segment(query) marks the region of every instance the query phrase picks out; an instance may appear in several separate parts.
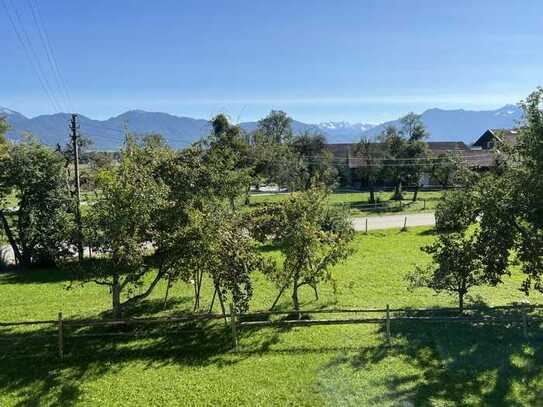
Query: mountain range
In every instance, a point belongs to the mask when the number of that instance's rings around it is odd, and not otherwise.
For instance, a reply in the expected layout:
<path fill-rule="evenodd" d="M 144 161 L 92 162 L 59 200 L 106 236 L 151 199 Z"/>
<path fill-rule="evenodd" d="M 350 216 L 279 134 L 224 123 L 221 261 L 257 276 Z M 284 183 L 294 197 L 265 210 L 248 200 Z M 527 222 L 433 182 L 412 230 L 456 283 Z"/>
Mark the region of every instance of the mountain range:
<path fill-rule="evenodd" d="M 94 140 L 94 149 L 111 150 L 118 149 L 124 137 L 124 128 L 128 127 L 131 132 L 140 133 L 156 132 L 162 134 L 168 141 L 170 145 L 177 148 L 186 146 L 209 133 L 210 128 L 208 120 L 182 117 L 160 112 L 149 112 L 141 110 L 132 110 L 106 120 L 95 120 L 79 114 L 80 133 Z M 509 128 L 517 126 L 522 118 L 522 110 L 514 105 L 508 105 L 496 110 L 477 111 L 460 109 L 456 110 L 446 110 L 435 108 L 424 111 L 420 116 L 430 134 L 429 141 L 462 141 L 469 145 L 489 128 Z M 24 132 L 30 132 L 47 145 L 65 144 L 68 138 L 68 123 L 70 115 L 66 113 L 59 113 L 29 118 L 18 112 L 0 106 L 0 116 L 5 116 L 12 129 L 8 133 L 8 138 L 17 140 Z M 360 123 L 338 122 L 331 121 L 311 124 L 293 120 L 292 126 L 295 133 L 306 131 L 324 133 L 329 143 L 349 143 L 358 141 L 362 137 L 375 138 L 388 125 L 400 126 L 400 119 L 375 125 Z M 244 122 L 239 124 L 247 132 L 255 131 L 258 122 Z"/>

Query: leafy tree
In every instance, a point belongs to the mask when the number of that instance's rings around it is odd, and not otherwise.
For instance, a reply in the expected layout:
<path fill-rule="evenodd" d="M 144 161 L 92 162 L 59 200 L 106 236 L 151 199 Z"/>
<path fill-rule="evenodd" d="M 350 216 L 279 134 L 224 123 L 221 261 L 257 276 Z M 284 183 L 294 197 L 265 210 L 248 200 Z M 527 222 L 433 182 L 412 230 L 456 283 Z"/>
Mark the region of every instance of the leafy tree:
<path fill-rule="evenodd" d="M 524 113 L 524 122 L 514 146 L 500 145 L 499 150 L 503 152 L 505 158 L 499 171 L 482 176 L 472 183 L 472 191 L 464 190 L 458 198 L 451 202 L 448 206 L 461 207 L 458 201 L 471 200 L 470 193 L 475 197 L 475 213 L 469 219 L 477 229 L 477 247 L 486 280 L 493 284 L 499 284 L 505 275 L 510 274 L 510 267 L 515 261 L 526 275 L 521 288 L 528 295 L 532 289 L 543 293 L 542 273 L 543 269 L 543 199 L 543 154 L 543 89 L 539 88 L 521 103 Z M 451 213 L 463 214 L 464 210 L 446 209 Z M 455 223 L 464 227 L 467 219 Z"/>
<path fill-rule="evenodd" d="M 13 247 L 16 248 L 16 243 L 11 233 L 10 226 L 4 214 L 4 207 L 8 204 L 6 199 L 12 188 L 9 186 L 5 177 L 4 168 L 10 165 L 8 164 L 9 143 L 4 134 L 9 130 L 9 126 L 4 117 L 0 117 L 0 222 L 1 220 L 0 237 L 1 237 L 5 234 Z"/>
<path fill-rule="evenodd" d="M 281 187 L 286 187 L 291 191 L 302 189 L 304 186 L 304 180 L 303 175 L 306 169 L 304 161 L 294 150 L 290 144 L 283 144 L 281 145 L 276 145 L 275 148 L 276 154 L 273 159 L 272 173 L 271 182 L 275 183 Z"/>
<path fill-rule="evenodd" d="M 402 127 L 401 131 L 403 136 L 409 141 L 422 141 L 428 137 L 429 135 L 425 126 L 421 119 L 421 116 L 412 112 L 400 119 Z"/>
<path fill-rule="evenodd" d="M 168 287 L 176 281 L 192 284 L 194 291 L 194 310 L 200 309 L 202 286 L 206 274 L 213 283 L 215 291 L 212 303 L 216 296 L 224 312 L 224 302 L 228 296 L 239 310 L 247 309 L 252 290 L 250 275 L 253 271 L 262 269 L 266 264 L 256 250 L 254 243 L 239 220 L 237 214 L 226 210 L 223 192 L 224 169 L 221 161 L 213 160 L 207 155 L 208 151 L 198 146 L 176 152 L 162 162 L 158 171 L 159 176 L 168 187 L 167 205 L 156 215 L 153 227 L 156 250 L 155 256 L 163 266 L 168 282 Z"/>
<path fill-rule="evenodd" d="M 279 144 L 289 142 L 293 136 L 292 125 L 292 120 L 285 112 L 281 111 L 272 110 L 265 118 L 261 119 L 258 123 L 257 135 L 270 144 Z"/>
<path fill-rule="evenodd" d="M 455 177 L 456 173 L 461 165 L 460 158 L 458 154 L 454 152 L 449 152 L 445 153 L 440 154 L 432 160 L 431 169 L 430 169 L 432 178 L 435 179 L 442 188 L 447 189 Z"/>
<path fill-rule="evenodd" d="M 217 195 L 221 196 L 229 201 L 232 209 L 235 209 L 235 201 L 238 196 L 245 192 L 247 195 L 251 182 L 251 178 L 252 170 L 251 166 L 250 147 L 240 127 L 231 125 L 225 115 L 221 114 L 212 119 L 212 123 L 213 133 L 207 142 L 208 148 L 205 155 L 205 159 L 209 166 L 222 169 L 214 175 L 220 177 L 220 182 L 212 182 L 219 187 L 216 191 Z"/>
<path fill-rule="evenodd" d="M 112 300 L 112 309 L 115 317 L 120 317 L 124 307 L 147 297 L 166 273 L 163 263 L 154 264 L 146 259 L 146 255 L 151 254 L 154 241 L 153 228 L 156 216 L 165 205 L 167 189 L 156 173 L 156 150 L 150 146 L 137 144 L 135 138 L 129 138 L 122 154 L 122 158 L 118 166 L 101 172 L 98 181 L 100 193 L 96 202 L 91 205 L 85 219 L 87 240 L 91 246 L 101 254 L 99 259 L 86 262 L 83 266 L 83 278 L 111 288 Z M 145 285 L 145 276 L 154 273 L 155 267 L 159 269 L 149 283 Z M 143 292 L 137 295 L 135 290 L 143 288 Z M 122 302 L 123 296 L 127 298 Z"/>
<path fill-rule="evenodd" d="M 466 231 L 476 220 L 478 213 L 478 202 L 476 194 L 473 191 L 457 189 L 459 190 L 448 190 L 442 197 L 437 206 L 435 214 L 436 222 L 436 230 L 443 233 L 462 232 Z"/>
<path fill-rule="evenodd" d="M 413 196 L 413 202 L 417 201 L 418 193 L 421 183 L 421 179 L 425 169 L 426 160 L 429 155 L 428 148 L 425 140 L 429 135 L 419 115 L 410 113 L 401 119 L 402 126 L 401 133 L 406 140 L 403 153 L 404 164 L 404 168 L 408 182 L 415 186 L 415 190 Z"/>
<path fill-rule="evenodd" d="M 80 160 L 88 154 L 88 149 L 95 143 L 91 138 L 84 136 L 79 136 L 77 139 L 78 149 Z M 73 162 L 74 153 L 73 144 L 70 142 L 63 147 L 60 146 L 60 144 L 57 144 L 57 150 L 62 152 L 65 157 L 66 162 Z"/>
<path fill-rule="evenodd" d="M 220 208 L 211 206 L 198 209 L 192 207 L 188 211 L 188 221 L 185 227 L 170 232 L 169 245 L 164 252 L 168 254 L 169 274 L 172 279 L 176 278 L 186 282 L 192 282 L 194 289 L 194 310 L 200 307 L 201 290 L 204 274 L 208 275 L 213 284 L 214 290 L 214 298 L 218 297 L 223 313 L 225 312 L 224 304 L 229 297 L 239 311 L 247 311 L 252 294 L 252 286 L 250 274 L 258 270 L 265 270 L 267 264 L 258 252 L 254 242 L 243 228 L 237 216 L 233 216 Z"/>
<path fill-rule="evenodd" d="M 5 133 L 9 130 L 9 126 L 5 118 L 0 117 L 0 169 L 3 168 L 2 162 L 8 159 L 9 146 L 9 142 L 5 136 Z M 2 177 L 0 174 L 0 208 L 2 208 L 4 204 L 3 200 L 7 194 L 9 188 L 5 185 L 5 182 L 2 182 Z"/>
<path fill-rule="evenodd" d="M 18 210 L 10 215 L 13 221 L 13 229 L 7 220 L 7 216 L 4 212 L 0 213 L 4 231 L 8 237 L 18 263 L 25 266 L 32 264 L 56 262 L 62 256 L 70 252 L 70 243 L 74 231 L 73 218 L 74 202 L 68 190 L 66 174 L 64 168 L 64 158 L 58 153 L 32 139 L 28 139 L 24 142 L 9 146 L 9 152 L 7 156 L 0 160 L 0 190 L 7 191 L 12 191 L 16 193 Z"/>
<path fill-rule="evenodd" d="M 406 184 L 410 184 L 414 185 L 415 189 L 413 196 L 413 201 L 417 200 L 421 179 L 425 169 L 426 160 L 429 154 L 426 142 L 424 140 L 428 135 L 424 125 L 420 119 L 421 116 L 411 113 L 401 119 L 402 128 L 399 132 L 394 126 L 388 126 L 380 136 L 385 145 L 388 159 L 384 162 L 386 169 L 386 174 L 393 180 L 395 187 L 393 198 L 398 200 L 402 199 L 402 186 Z"/>
<path fill-rule="evenodd" d="M 316 185 L 320 185 L 328 187 L 332 186 L 335 182 L 337 178 L 337 170 L 333 164 L 332 159 L 332 154 L 326 147 L 326 139 L 324 135 L 320 134 L 312 134 L 308 132 L 304 132 L 293 139 L 292 146 L 293 151 L 298 155 L 303 165 L 298 175 L 299 179 L 298 183 L 305 191 Z"/>
<path fill-rule="evenodd" d="M 345 212 L 340 212 L 329 209 L 326 202 L 327 196 L 322 190 L 312 189 L 306 192 L 292 194 L 287 200 L 276 205 L 271 205 L 257 214 L 257 220 L 253 220 L 253 224 L 259 224 L 263 220 L 269 229 L 265 232 L 260 226 L 255 234 L 261 238 L 270 238 L 280 249 L 284 256 L 283 267 L 270 269 L 267 274 L 280 288 L 279 293 L 271 308 L 273 308 L 285 290 L 290 287 L 292 291 L 291 296 L 294 309 L 299 312 L 299 289 L 306 285 L 311 286 L 317 295 L 317 287 L 320 282 L 333 281 L 331 270 L 332 266 L 344 259 L 351 253 L 349 246 L 354 234 L 349 218 Z"/>
<path fill-rule="evenodd" d="M 258 132 L 253 135 L 252 154 L 253 184 L 258 188 L 263 184 L 275 183 L 281 186 L 286 186 L 292 189 L 298 178 L 298 175 L 302 169 L 302 162 L 292 149 L 290 144 L 284 143 L 283 144 L 271 143 Z"/>
<path fill-rule="evenodd" d="M 102 152 L 98 151 L 96 152 L 92 152 L 88 154 L 88 159 L 90 166 L 93 170 L 99 171 L 103 169 L 107 169 L 112 168 L 115 163 L 115 159 L 114 161 L 113 155 L 107 152 Z"/>
<path fill-rule="evenodd" d="M 202 219 L 197 215 L 206 208 L 216 207 L 221 210 L 221 201 L 225 198 L 218 196 L 217 191 L 221 191 L 220 167 L 212 166 L 218 162 L 207 160 L 206 151 L 200 145 L 196 145 L 176 152 L 160 163 L 157 173 L 168 188 L 167 205 L 158 212 L 153 226 L 155 233 L 156 256 L 161 258 L 168 281 L 168 290 L 175 280 L 194 283 L 195 298 L 194 309 L 199 308 L 200 291 L 205 272 L 202 263 L 205 259 L 204 253 L 206 244 L 216 232 L 209 229 L 216 223 L 210 222 L 206 230 L 206 224 L 194 224 L 197 220 Z M 213 210 L 209 208 L 210 215 L 214 214 Z"/>
<path fill-rule="evenodd" d="M 365 139 L 361 139 L 355 148 L 355 153 L 359 162 L 358 170 L 363 185 L 367 186 L 370 194 L 369 201 L 371 203 L 375 203 L 375 186 L 382 174 L 383 169 L 380 161 L 377 157 L 376 144 L 371 142 L 368 138 Z"/>
<path fill-rule="evenodd" d="M 404 185 L 408 180 L 407 174 L 404 167 L 402 159 L 404 155 L 406 141 L 401 135 L 395 126 L 387 126 L 380 135 L 380 141 L 384 144 L 386 157 L 383 161 L 383 172 L 384 176 L 391 180 L 394 185 L 394 190 L 393 199 L 398 200 L 403 199 L 402 189 Z"/>
<path fill-rule="evenodd" d="M 431 255 L 434 263 L 425 268 L 417 267 L 415 271 L 408 274 L 407 279 L 410 288 L 427 287 L 437 292 L 443 291 L 457 295 L 460 313 L 464 311 L 464 300 L 466 295 L 472 287 L 481 285 L 486 282 L 476 234 L 469 235 L 462 233 L 439 234 L 438 239 L 432 244 L 422 248 L 423 251 Z"/>
<path fill-rule="evenodd" d="M 340 159 L 334 164 L 335 170 L 337 174 L 337 182 L 339 186 L 348 188 L 353 185 L 353 180 L 351 168 L 349 164 L 350 160 L 350 152 L 346 150 L 344 160 Z"/>
<path fill-rule="evenodd" d="M 256 131 L 252 134 L 254 183 L 258 188 L 261 183 L 275 183 L 281 186 L 286 186 L 290 189 L 298 188 L 298 175 L 302 169 L 300 159 L 295 154 L 292 148 L 291 143 L 293 138 L 292 119 L 285 113 L 281 111 L 271 111 L 267 117 L 259 121 Z"/>
<path fill-rule="evenodd" d="M 6 155 L 8 150 L 9 144 L 7 139 L 5 135 L 9 129 L 9 126 L 5 118 L 1 117 L 0 118 L 0 159 Z"/>

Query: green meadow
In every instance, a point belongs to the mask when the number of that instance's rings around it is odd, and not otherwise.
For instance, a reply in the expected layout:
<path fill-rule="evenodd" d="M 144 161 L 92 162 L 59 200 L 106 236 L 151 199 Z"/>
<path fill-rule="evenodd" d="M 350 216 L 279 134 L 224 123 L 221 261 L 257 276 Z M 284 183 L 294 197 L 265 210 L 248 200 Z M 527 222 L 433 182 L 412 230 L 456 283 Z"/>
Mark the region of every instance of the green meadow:
<path fill-rule="evenodd" d="M 455 323 L 392 322 L 392 341 L 387 347 L 382 325 L 348 325 L 281 328 L 244 329 L 240 333 L 240 352 L 233 352 L 230 327 L 220 322 L 187 326 L 138 327 L 120 331 L 143 336 L 70 338 L 76 328 L 67 328 L 64 360 L 58 359 L 55 328 L 0 328 L 0 406 L 106 405 L 111 406 L 286 406 L 382 406 L 543 405 L 543 332 L 539 326 L 530 326 L 528 338 L 523 338 L 522 329 L 514 324 L 474 325 Z M 381 231 L 355 237 L 353 256 L 334 268 L 335 285 L 320 285 L 318 301 L 311 289 L 302 292 L 302 309 L 313 309 L 339 307 L 376 308 L 386 307 L 438 308 L 455 306 L 455 298 L 445 294 L 437 295 L 428 289 L 406 290 L 405 274 L 417 264 L 425 264 L 429 259 L 419 248 L 435 239 L 429 228 L 414 228 L 405 232 Z M 69 273 L 59 270 L 43 269 L 0 272 L 0 322 L 54 318 L 62 311 L 65 318 L 107 317 L 110 301 L 107 287 L 72 282 Z M 181 314 L 192 310 L 192 287 L 178 282 L 171 290 L 169 300 L 164 304 L 165 283 L 158 287 L 150 298 L 127 312 L 127 316 L 137 317 Z M 486 287 L 473 290 L 467 303 L 484 307 L 524 301 L 541 302 L 541 295 L 526 297 L 518 289 L 523 276 L 514 272 L 497 288 Z M 268 309 L 278 289 L 261 275 L 254 275 L 254 295 L 251 306 L 252 311 Z M 208 281 L 204 286 L 204 308 L 210 304 L 212 290 Z M 289 293 L 280 300 L 279 309 L 290 309 Z M 104 328 L 96 328 L 86 333 L 112 332 Z M 279 256 L 272 248 L 262 248 L 271 256 Z M 53 335 L 43 339 L 31 335 Z"/>

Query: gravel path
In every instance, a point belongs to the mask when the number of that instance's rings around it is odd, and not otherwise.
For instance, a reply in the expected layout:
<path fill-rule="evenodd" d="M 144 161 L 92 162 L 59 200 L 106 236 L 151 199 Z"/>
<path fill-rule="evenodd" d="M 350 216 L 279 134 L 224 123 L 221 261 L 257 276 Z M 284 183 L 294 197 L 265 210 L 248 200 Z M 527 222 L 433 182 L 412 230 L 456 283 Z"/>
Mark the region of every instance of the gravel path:
<path fill-rule="evenodd" d="M 412 214 L 376 216 L 352 218 L 353 227 L 357 231 L 365 231 L 366 225 L 366 220 L 367 218 L 368 230 L 373 230 L 397 228 L 401 229 L 404 225 L 405 218 L 407 217 L 407 227 L 424 226 L 431 226 L 435 225 L 435 218 L 434 213 L 412 213 Z"/>

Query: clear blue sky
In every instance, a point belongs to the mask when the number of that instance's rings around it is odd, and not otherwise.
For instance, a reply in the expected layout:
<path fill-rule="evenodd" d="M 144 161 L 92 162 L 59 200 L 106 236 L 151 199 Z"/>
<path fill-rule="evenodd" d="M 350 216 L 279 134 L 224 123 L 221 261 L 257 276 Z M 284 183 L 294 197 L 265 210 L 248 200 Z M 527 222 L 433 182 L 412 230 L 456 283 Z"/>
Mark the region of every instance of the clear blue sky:
<path fill-rule="evenodd" d="M 141 109 L 204 118 L 223 110 L 235 120 L 252 120 L 263 116 L 272 108 L 285 110 L 297 119 L 309 122 L 344 120 L 375 123 L 394 118 L 411 110 L 419 112 L 432 107 L 478 109 L 496 108 L 508 103 L 515 103 L 543 82 L 543 0 L 484 0 L 424 1 L 391 0 L 193 1 L 32 0 L 38 3 L 39 13 L 50 39 L 61 71 L 73 100 L 68 109 L 96 118 L 106 118 L 130 109 Z M 15 34 L 2 3 L 6 2 L 13 17 L 17 18 L 13 5 L 21 18 L 20 30 L 26 29 L 52 87 L 55 82 L 31 13 L 29 0 L 0 0 L 0 36 L 2 55 L 0 66 L 0 104 L 31 116 L 55 111 L 46 95 Z"/>

